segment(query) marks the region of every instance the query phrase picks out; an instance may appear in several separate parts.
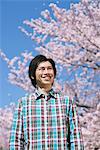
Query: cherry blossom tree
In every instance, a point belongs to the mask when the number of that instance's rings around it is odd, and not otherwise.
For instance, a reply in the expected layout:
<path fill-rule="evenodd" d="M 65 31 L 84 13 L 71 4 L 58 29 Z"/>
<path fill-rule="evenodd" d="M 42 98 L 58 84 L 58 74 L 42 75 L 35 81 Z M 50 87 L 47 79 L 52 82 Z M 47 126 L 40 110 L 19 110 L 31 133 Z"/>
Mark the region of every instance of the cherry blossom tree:
<path fill-rule="evenodd" d="M 70 96 L 71 94 L 68 89 L 70 89 L 67 87 L 71 87 L 75 97 L 83 103 L 83 102 L 87 103 L 91 98 L 91 106 L 96 105 L 98 102 L 98 97 L 100 97 L 99 92 L 99 86 L 97 81 L 100 65 L 99 61 L 100 55 L 100 5 L 99 7 L 100 3 L 99 1 L 88 1 L 84 0 L 78 4 L 71 5 L 71 6 L 70 10 L 59 8 L 54 4 L 50 4 L 51 9 L 53 13 L 53 17 L 48 10 L 41 12 L 41 18 L 36 19 L 26 20 L 23 23 L 27 26 L 32 29 L 29 33 L 25 28 L 20 27 L 21 31 L 25 33 L 32 40 L 36 42 L 37 42 L 38 46 L 36 49 L 37 50 L 41 53 L 46 55 L 47 56 L 51 57 L 64 68 L 67 72 L 67 74 L 66 74 L 69 78 L 68 83 L 67 80 L 64 86 L 64 92 L 68 91 Z M 73 78 L 71 81 L 71 76 L 73 72 Z"/>
<path fill-rule="evenodd" d="M 92 149 L 90 150 L 95 150 L 100 148 L 100 142 L 95 139 L 100 139 L 100 91 L 100 80 L 99 76 L 100 72 L 100 0 L 83 0 L 77 4 L 71 4 L 70 9 L 68 10 L 59 7 L 55 4 L 50 4 L 51 11 L 45 10 L 41 13 L 41 17 L 37 19 L 24 20 L 24 27 L 26 24 L 26 28 L 20 27 L 19 28 L 22 32 L 32 40 L 37 43 L 36 49 L 38 52 L 54 59 L 57 65 L 58 74 L 59 74 L 55 83 L 55 88 L 59 88 L 56 90 L 61 90 L 65 93 L 67 93 L 70 97 L 74 97 L 78 106 L 80 106 L 80 117 L 83 133 L 85 144 L 85 149 L 87 150 Z M 1 50 L 0 54 L 3 59 L 7 62 L 9 70 L 8 78 L 11 83 L 17 85 L 25 90 L 31 92 L 35 90 L 32 86 L 27 74 L 28 68 L 28 63 L 33 57 L 32 52 L 28 52 L 26 51 L 22 53 L 20 57 L 15 57 L 10 60 Z M 67 73 L 66 74 L 66 78 L 63 78 L 63 72 Z M 27 27 L 30 30 L 26 30 Z"/>
<path fill-rule="evenodd" d="M 36 19 L 26 20 L 23 23 L 29 28 L 30 32 L 23 27 L 19 27 L 21 31 L 25 33 L 30 39 L 37 43 L 36 50 L 45 55 L 51 57 L 59 64 L 61 69 L 58 68 L 58 72 L 62 71 L 62 70 L 66 71 L 66 75 L 67 79 L 63 84 L 63 91 L 69 95 L 76 97 L 77 101 L 85 104 L 90 103 L 91 107 L 96 106 L 100 97 L 99 92 L 99 88 L 100 86 L 98 81 L 100 80 L 98 76 L 99 72 L 100 64 L 99 62 L 100 54 L 100 4 L 99 0 L 94 1 L 92 0 L 83 0 L 77 4 L 72 4 L 69 10 L 57 7 L 56 4 L 50 4 L 51 13 L 47 10 L 41 12 L 41 18 Z M 8 64 L 10 72 L 8 77 L 11 83 L 19 86 L 27 90 L 33 91 L 33 88 L 29 88 L 31 83 L 30 82 L 27 75 L 27 65 L 28 61 L 32 58 L 32 53 L 28 53 L 26 52 L 21 54 L 23 59 L 16 57 L 10 60 L 1 51 L 1 56 L 5 59 Z M 61 76 L 59 76 L 57 85 L 61 86 L 60 85 L 64 79 L 60 80 Z M 18 65 L 16 67 L 15 62 L 18 62 Z M 63 73 L 58 73 L 61 74 Z"/>
<path fill-rule="evenodd" d="M 13 113 L 15 109 L 15 104 L 14 103 L 10 103 L 9 107 L 7 106 L 4 107 L 6 108 L 0 108 L 0 150 L 8 150 L 9 148 L 8 149 L 9 145 L 9 141 L 11 126 L 13 117 Z"/>
<path fill-rule="evenodd" d="M 99 141 L 100 137 L 100 103 L 96 106 L 98 107 L 94 110 L 95 109 L 92 109 L 86 113 L 82 116 L 80 114 L 80 121 L 82 128 L 83 137 L 84 141 L 85 150 L 100 150 L 100 139 Z"/>

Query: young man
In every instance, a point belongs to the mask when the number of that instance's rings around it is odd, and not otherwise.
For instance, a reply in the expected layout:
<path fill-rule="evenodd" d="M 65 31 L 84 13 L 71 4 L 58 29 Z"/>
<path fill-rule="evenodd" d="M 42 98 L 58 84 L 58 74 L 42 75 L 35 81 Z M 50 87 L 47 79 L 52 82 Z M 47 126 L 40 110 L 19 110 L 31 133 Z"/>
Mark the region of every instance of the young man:
<path fill-rule="evenodd" d="M 68 98 L 70 97 L 66 96 L 62 96 L 61 92 L 59 93 L 54 91 L 52 87 L 54 82 L 54 78 L 56 77 L 56 69 L 54 61 L 42 55 L 38 55 L 30 62 L 29 69 L 29 76 L 33 85 L 36 89 L 35 93 L 30 94 L 22 98 L 21 99 L 15 112 L 13 121 L 11 134 L 10 141 L 10 150 L 64 150 L 83 150 L 83 144 L 81 134 L 81 130 L 79 124 L 78 116 L 76 111 L 76 107 L 73 101 Z"/>

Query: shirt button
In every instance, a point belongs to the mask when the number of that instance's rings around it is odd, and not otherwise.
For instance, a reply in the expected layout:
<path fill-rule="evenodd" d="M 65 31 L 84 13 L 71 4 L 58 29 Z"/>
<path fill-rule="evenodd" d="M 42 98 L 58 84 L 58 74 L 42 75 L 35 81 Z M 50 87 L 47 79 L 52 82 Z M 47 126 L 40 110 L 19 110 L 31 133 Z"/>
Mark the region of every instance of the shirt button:
<path fill-rule="evenodd" d="M 40 95 L 43 97 L 41 98 L 45 98 L 45 95 L 44 94 Z"/>

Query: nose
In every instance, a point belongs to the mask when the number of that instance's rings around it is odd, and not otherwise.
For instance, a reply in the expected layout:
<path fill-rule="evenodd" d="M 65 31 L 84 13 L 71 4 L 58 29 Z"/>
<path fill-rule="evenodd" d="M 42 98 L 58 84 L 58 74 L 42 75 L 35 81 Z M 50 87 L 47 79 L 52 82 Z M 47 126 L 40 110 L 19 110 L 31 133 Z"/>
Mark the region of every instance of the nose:
<path fill-rule="evenodd" d="M 48 69 L 46 67 L 44 70 L 44 74 L 48 74 Z"/>

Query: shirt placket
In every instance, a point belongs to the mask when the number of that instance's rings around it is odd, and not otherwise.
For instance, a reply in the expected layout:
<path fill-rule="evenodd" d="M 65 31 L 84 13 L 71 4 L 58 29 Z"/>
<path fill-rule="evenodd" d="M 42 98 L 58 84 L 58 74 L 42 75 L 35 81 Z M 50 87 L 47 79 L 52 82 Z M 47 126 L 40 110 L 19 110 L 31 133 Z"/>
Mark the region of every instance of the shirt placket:
<path fill-rule="evenodd" d="M 47 124 L 46 122 L 47 126 L 47 142 L 48 150 L 50 150 L 50 134 L 49 130 L 50 132 L 49 123 L 49 104 L 48 97 L 46 97 L 46 104 L 47 116 Z"/>
<path fill-rule="evenodd" d="M 44 98 L 44 106 L 45 118 L 44 116 L 45 120 L 44 119 L 45 124 L 44 122 L 45 128 L 45 149 L 48 150 L 49 150 L 48 137 L 49 139 L 48 128 L 48 105 L 47 96 L 43 96 Z"/>

